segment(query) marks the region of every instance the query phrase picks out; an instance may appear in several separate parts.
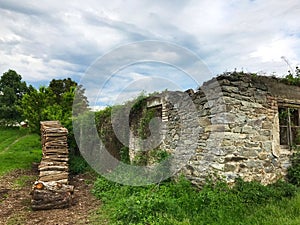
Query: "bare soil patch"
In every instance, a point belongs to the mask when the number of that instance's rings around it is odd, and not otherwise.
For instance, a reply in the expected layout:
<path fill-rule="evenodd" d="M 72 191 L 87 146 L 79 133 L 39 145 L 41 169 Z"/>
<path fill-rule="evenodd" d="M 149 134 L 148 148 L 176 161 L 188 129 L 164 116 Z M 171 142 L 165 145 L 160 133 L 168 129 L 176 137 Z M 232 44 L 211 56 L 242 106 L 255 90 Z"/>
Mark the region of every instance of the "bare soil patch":
<path fill-rule="evenodd" d="M 95 177 L 89 173 L 72 176 L 70 178 L 70 184 L 75 186 L 74 199 L 72 206 L 68 208 L 39 211 L 32 211 L 31 206 L 31 197 L 30 193 L 33 182 L 37 179 L 37 172 L 30 170 L 17 170 L 0 177 L 0 225 L 33 225 L 37 224 L 52 225 L 61 225 L 66 224 L 70 225 L 75 224 L 106 224 L 106 221 L 92 221 L 94 217 L 92 215 L 97 213 L 100 206 L 100 201 L 95 198 L 91 193 L 91 191 Z"/>

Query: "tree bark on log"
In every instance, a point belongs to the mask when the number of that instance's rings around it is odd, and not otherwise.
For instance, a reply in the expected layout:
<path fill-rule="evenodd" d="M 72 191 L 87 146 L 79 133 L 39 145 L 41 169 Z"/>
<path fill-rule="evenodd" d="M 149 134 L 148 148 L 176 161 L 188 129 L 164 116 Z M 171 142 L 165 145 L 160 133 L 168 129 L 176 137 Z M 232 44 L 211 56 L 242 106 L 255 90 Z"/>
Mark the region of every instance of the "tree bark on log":
<path fill-rule="evenodd" d="M 34 190 L 32 200 L 32 209 L 35 210 L 44 210 L 58 208 L 64 208 L 69 207 L 72 203 L 72 194 L 69 192 L 58 192 L 39 190 Z"/>
<path fill-rule="evenodd" d="M 39 179 L 41 181 L 47 182 L 49 181 L 53 181 L 65 179 L 68 179 L 68 173 L 66 172 L 64 173 L 63 173 L 48 175 L 40 176 Z"/>
<path fill-rule="evenodd" d="M 68 171 L 68 166 L 64 165 L 66 166 L 62 165 L 42 165 L 44 166 L 40 166 L 38 167 L 39 171 Z"/>
<path fill-rule="evenodd" d="M 39 173 L 39 180 L 34 183 L 31 193 L 32 195 L 32 210 L 42 210 L 69 207 L 72 203 L 72 195 L 74 191 L 74 186 L 68 185 L 68 159 L 69 161 L 68 153 L 67 138 L 68 130 L 60 125 L 59 121 L 45 121 L 41 123 L 41 130 L 43 153 L 42 161 L 38 167 Z"/>

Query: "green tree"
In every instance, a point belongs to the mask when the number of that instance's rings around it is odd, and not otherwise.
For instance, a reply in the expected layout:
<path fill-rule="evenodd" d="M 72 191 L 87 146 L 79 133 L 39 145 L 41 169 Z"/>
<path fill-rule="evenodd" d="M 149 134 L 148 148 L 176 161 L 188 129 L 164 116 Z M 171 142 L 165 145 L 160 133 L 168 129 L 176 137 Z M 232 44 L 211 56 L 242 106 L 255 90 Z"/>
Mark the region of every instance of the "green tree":
<path fill-rule="evenodd" d="M 49 87 L 52 91 L 54 95 L 54 97 L 56 102 L 59 103 L 63 100 L 63 95 L 71 90 L 71 88 L 73 88 L 77 86 L 77 83 L 70 78 L 66 78 L 68 79 L 57 79 L 59 80 L 54 79 L 50 82 Z"/>
<path fill-rule="evenodd" d="M 31 130 L 38 133 L 40 132 L 40 121 L 49 120 L 59 120 L 63 126 L 69 130 L 68 140 L 70 148 L 76 151 L 77 147 L 73 132 L 72 121 L 72 108 L 74 101 L 75 92 L 76 90 L 80 97 L 80 101 L 76 102 L 76 109 L 82 111 L 82 110 L 86 111 L 88 108 L 88 103 L 87 99 L 84 94 L 84 90 L 81 86 L 77 86 L 77 83 L 69 78 L 68 79 L 58 80 L 52 80 L 49 85 L 49 87 L 40 87 L 39 90 L 33 89 L 23 96 L 22 101 L 22 112 L 25 118 L 28 120 Z"/>
<path fill-rule="evenodd" d="M 22 76 L 17 73 L 16 71 L 12 70 L 8 70 L 8 71 L 4 73 L 1 77 L 0 82 L 0 123 L 2 123 L 2 125 L 11 125 L 16 123 L 22 121 L 22 115 L 18 109 L 20 106 L 23 95 L 27 93 L 29 89 L 27 86 L 25 81 L 22 81 Z"/>
<path fill-rule="evenodd" d="M 30 91 L 24 95 L 21 101 L 22 105 L 20 109 L 24 118 L 28 120 L 31 131 L 38 133 L 40 132 L 40 121 L 47 120 L 48 120 L 49 113 L 47 113 L 47 108 L 55 103 L 52 97 L 53 95 L 52 91 L 48 88 L 43 86 L 38 89 L 30 88 Z"/>

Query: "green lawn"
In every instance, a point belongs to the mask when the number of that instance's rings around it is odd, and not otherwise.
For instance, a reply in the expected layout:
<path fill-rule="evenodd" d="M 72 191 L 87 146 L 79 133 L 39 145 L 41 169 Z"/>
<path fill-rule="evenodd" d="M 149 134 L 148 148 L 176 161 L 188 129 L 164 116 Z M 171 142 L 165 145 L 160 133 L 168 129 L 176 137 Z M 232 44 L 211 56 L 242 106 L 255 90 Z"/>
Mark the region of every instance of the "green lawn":
<path fill-rule="evenodd" d="M 5 173 L 14 169 L 25 169 L 31 167 L 32 162 L 39 162 L 42 154 L 41 150 L 41 146 L 40 139 L 39 135 L 29 133 L 26 129 L 12 128 L 0 128 L 0 175 Z"/>

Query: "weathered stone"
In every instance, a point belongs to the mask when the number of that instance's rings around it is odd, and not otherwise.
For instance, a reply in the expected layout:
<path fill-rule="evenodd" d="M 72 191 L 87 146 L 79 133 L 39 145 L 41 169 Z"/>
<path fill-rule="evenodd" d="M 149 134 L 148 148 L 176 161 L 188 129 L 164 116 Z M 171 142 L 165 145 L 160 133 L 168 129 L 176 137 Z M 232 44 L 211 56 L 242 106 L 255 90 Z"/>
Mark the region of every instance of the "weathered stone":
<path fill-rule="evenodd" d="M 238 156 L 229 156 L 225 158 L 225 162 L 237 162 L 245 160 L 247 160 L 247 158 L 246 157 Z"/>
<path fill-rule="evenodd" d="M 224 172 L 234 172 L 236 169 L 236 165 L 234 164 L 227 164 L 229 163 L 225 164 L 224 168 Z"/>
<path fill-rule="evenodd" d="M 223 156 L 227 153 L 224 151 L 225 150 L 220 148 L 216 147 L 218 148 L 213 148 L 211 151 L 211 153 L 217 156 Z"/>
<path fill-rule="evenodd" d="M 269 154 L 264 152 L 262 152 L 258 154 L 258 158 L 261 160 L 266 160 L 267 159 Z"/>
<path fill-rule="evenodd" d="M 272 125 L 271 121 L 264 121 L 262 124 L 262 129 L 269 129 L 269 130 L 273 128 L 273 123 Z"/>
<path fill-rule="evenodd" d="M 179 140 L 179 135 L 177 134 L 175 134 L 173 138 L 174 142 L 175 141 Z"/>
<path fill-rule="evenodd" d="M 207 117 L 201 117 L 200 116 L 199 121 L 200 126 L 206 127 L 207 126 L 211 125 L 211 122 L 209 118 Z"/>
<path fill-rule="evenodd" d="M 234 182 L 235 177 L 241 177 L 246 180 L 257 180 L 266 184 L 275 181 L 285 174 L 290 162 L 291 151 L 283 149 L 280 145 L 280 134 L 278 112 L 281 103 L 295 103 L 300 104 L 300 87 L 293 87 L 282 84 L 269 78 L 236 73 L 228 76 L 223 75 L 204 84 L 199 90 L 194 92 L 189 89 L 187 99 L 177 91 L 172 98 L 166 98 L 159 102 L 163 108 L 162 112 L 166 127 L 164 138 L 159 148 L 171 150 L 177 148 L 179 142 L 182 156 L 189 148 L 195 148 L 194 154 L 188 162 L 192 169 L 182 170 L 194 184 L 204 182 L 207 175 L 216 173 L 230 182 Z M 180 110 L 181 108 L 190 109 L 189 99 L 192 99 L 194 105 L 198 112 L 193 114 L 190 110 Z M 177 100 L 169 104 L 168 99 Z M 191 139 L 196 134 L 197 140 Z"/>
<path fill-rule="evenodd" d="M 236 127 L 230 127 L 232 130 L 232 132 L 237 133 L 241 133 L 242 131 L 242 127 L 238 126 L 234 126 Z"/>
<path fill-rule="evenodd" d="M 262 142 L 262 149 L 267 152 L 272 152 L 272 142 L 270 141 L 264 141 L 266 142 Z"/>
<path fill-rule="evenodd" d="M 228 125 L 229 124 L 214 124 L 210 125 L 206 127 L 205 128 L 205 132 L 223 132 L 230 131 L 230 129 Z"/>
<path fill-rule="evenodd" d="M 260 145 L 260 143 L 258 142 L 245 142 L 245 146 L 248 147 L 259 147 Z"/>
<path fill-rule="evenodd" d="M 269 130 L 259 130 L 259 134 L 263 136 L 270 136 L 271 135 L 271 131 Z"/>
<path fill-rule="evenodd" d="M 214 124 L 219 124 L 217 123 L 226 124 L 236 123 L 238 122 L 236 117 L 236 115 L 233 115 L 235 114 L 224 112 L 226 113 L 219 113 L 212 117 L 211 119 L 211 123 Z"/>
<path fill-rule="evenodd" d="M 211 163 L 210 166 L 215 169 L 218 170 L 222 171 L 223 169 L 224 171 L 224 164 L 215 163 Z"/>
<path fill-rule="evenodd" d="M 261 167 L 260 163 L 255 160 L 249 160 L 245 163 L 246 167 L 251 168 L 255 168 L 258 169 L 256 168 Z"/>
<path fill-rule="evenodd" d="M 242 129 L 242 133 L 247 134 L 253 134 L 257 133 L 257 130 L 252 127 L 253 126 L 245 125 Z"/>
<path fill-rule="evenodd" d="M 228 140 L 223 140 L 221 144 L 223 146 L 232 146 L 233 145 L 232 141 Z"/>
<path fill-rule="evenodd" d="M 247 138 L 247 135 L 246 134 L 242 134 L 229 132 L 224 132 L 223 134 L 222 132 L 222 137 L 225 139 L 234 141 Z"/>
<path fill-rule="evenodd" d="M 258 155 L 257 150 L 259 149 L 249 148 L 243 148 L 243 151 L 242 149 L 241 155 L 248 158 L 253 157 L 259 156 Z"/>
<path fill-rule="evenodd" d="M 239 93 L 239 88 L 238 87 L 230 86 L 222 86 L 222 91 L 225 92 L 223 91 L 228 92 L 229 92 L 232 93 L 230 92 Z"/>

